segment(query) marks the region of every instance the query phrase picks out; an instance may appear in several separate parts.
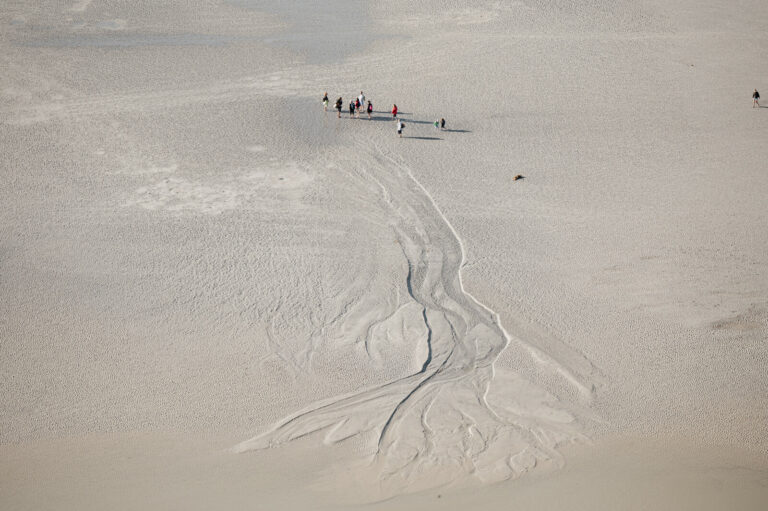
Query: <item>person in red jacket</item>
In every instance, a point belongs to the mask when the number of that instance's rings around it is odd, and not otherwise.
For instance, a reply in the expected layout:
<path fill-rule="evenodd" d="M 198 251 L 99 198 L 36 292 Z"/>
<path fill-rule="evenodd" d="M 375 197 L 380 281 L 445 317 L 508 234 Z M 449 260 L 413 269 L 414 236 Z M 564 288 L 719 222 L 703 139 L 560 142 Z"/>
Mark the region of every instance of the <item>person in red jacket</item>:
<path fill-rule="evenodd" d="M 396 118 L 397 116 L 398 109 L 396 104 L 393 104 L 392 112 L 393 118 Z"/>

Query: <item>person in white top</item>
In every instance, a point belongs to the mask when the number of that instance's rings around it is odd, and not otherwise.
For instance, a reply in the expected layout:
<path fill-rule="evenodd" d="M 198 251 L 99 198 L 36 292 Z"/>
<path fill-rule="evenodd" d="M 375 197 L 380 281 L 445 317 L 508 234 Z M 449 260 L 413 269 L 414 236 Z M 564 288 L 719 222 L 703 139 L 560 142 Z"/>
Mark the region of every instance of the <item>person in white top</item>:
<path fill-rule="evenodd" d="M 402 132 L 404 128 L 404 122 L 403 124 L 402 120 L 398 120 L 397 125 L 397 132 L 400 138 L 402 138 Z"/>
<path fill-rule="evenodd" d="M 359 96 L 358 99 L 360 100 L 360 104 L 364 106 L 365 104 L 365 97 L 363 93 L 363 91 L 361 91 Z"/>

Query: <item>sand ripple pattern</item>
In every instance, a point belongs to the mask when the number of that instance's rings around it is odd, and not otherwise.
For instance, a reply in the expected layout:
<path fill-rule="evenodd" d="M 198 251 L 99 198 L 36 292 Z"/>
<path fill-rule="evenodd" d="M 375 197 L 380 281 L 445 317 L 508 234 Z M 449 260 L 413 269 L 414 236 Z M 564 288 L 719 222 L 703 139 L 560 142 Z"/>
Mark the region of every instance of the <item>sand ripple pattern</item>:
<path fill-rule="evenodd" d="M 517 374 L 507 371 L 498 376 L 493 364 L 510 342 L 510 337 L 501 324 L 498 315 L 477 300 L 463 288 L 460 270 L 464 260 L 464 249 L 456 232 L 430 195 L 406 166 L 376 149 L 367 168 L 355 171 L 378 189 L 382 201 L 391 212 L 392 223 L 407 263 L 406 285 L 426 331 L 427 355 L 420 370 L 412 375 L 352 394 L 316 403 L 276 424 L 273 428 L 236 446 L 238 452 L 275 446 L 324 429 L 326 443 L 337 442 L 359 434 L 374 432 L 375 440 L 371 466 L 383 484 L 393 491 L 446 484 L 471 474 L 486 483 L 516 477 L 543 462 L 562 463 L 556 448 L 560 443 L 581 438 L 573 415 L 558 405 L 555 398 Z M 424 339 L 414 339 L 414 345 L 423 343 Z"/>

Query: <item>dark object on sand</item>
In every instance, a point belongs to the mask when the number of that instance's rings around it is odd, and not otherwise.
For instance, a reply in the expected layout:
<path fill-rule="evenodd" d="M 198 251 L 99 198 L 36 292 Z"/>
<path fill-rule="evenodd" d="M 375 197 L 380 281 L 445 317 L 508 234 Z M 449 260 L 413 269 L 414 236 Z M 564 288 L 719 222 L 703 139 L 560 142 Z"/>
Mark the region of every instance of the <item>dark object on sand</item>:
<path fill-rule="evenodd" d="M 522 179 L 524 179 L 524 176 L 523 176 L 519 174 L 517 175 L 515 175 L 513 179 L 515 181 Z"/>

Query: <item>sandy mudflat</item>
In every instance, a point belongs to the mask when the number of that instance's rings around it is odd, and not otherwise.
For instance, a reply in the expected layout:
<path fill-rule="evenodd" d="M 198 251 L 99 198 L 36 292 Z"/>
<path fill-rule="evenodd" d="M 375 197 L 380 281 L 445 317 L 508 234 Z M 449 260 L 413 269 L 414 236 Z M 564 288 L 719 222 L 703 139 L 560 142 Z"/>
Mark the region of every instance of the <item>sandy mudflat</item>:
<path fill-rule="evenodd" d="M 0 507 L 11 509 L 451 509 L 529 507 L 541 509 L 758 509 L 768 498 L 768 186 L 767 109 L 751 107 L 751 90 L 768 90 L 768 8 L 761 2 L 542 2 L 304 2 L 240 0 L 228 2 L 9 2 L 0 7 L 0 173 Z M 345 106 L 362 90 L 375 106 L 372 118 L 350 119 Z M 345 101 L 341 119 L 320 105 L 323 92 Z M 407 128 L 399 139 L 389 110 L 395 102 Z M 444 116 L 447 130 L 431 126 Z"/>

